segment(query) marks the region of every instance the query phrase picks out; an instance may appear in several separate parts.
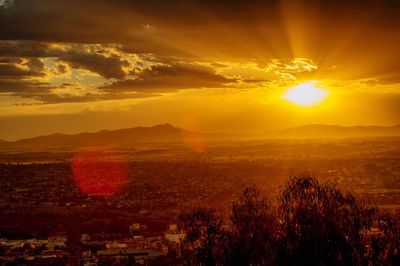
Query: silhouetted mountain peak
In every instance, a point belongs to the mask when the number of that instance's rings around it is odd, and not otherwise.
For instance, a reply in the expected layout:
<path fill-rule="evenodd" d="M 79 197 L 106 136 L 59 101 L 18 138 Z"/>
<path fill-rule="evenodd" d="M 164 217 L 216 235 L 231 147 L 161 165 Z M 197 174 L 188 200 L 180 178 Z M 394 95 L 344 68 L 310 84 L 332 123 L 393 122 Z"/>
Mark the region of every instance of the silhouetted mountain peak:
<path fill-rule="evenodd" d="M 156 125 L 150 128 L 155 129 L 159 129 L 168 130 L 175 129 L 173 130 L 179 129 L 175 127 L 168 123 L 164 123 L 166 124 L 162 124 Z"/>
<path fill-rule="evenodd" d="M 114 130 L 103 130 L 96 132 L 85 132 L 73 135 L 56 133 L 54 134 L 19 140 L 11 143 L 5 143 L 12 146 L 25 147 L 65 146 L 74 146 L 97 145 L 127 145 L 139 143 L 168 142 L 178 142 L 182 141 L 182 132 L 190 132 L 179 128 L 177 128 L 168 123 L 147 127 L 137 127 Z"/>

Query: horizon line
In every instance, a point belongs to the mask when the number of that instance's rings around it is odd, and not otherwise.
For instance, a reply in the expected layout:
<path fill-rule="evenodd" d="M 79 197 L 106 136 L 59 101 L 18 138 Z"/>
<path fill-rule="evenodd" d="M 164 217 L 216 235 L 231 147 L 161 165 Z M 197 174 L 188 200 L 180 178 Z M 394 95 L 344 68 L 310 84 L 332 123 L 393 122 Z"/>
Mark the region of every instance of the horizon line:
<path fill-rule="evenodd" d="M 22 140 L 59 135 L 70 136 L 74 136 L 82 134 L 92 134 L 99 133 L 105 131 L 117 131 L 126 129 L 145 128 L 153 128 L 159 126 L 166 126 L 168 125 L 174 128 L 193 132 L 205 134 L 221 134 L 244 135 L 253 135 L 266 134 L 271 132 L 291 129 L 304 127 L 309 126 L 321 126 L 340 127 L 344 128 L 367 127 L 371 127 L 392 128 L 400 126 L 400 124 L 386 125 L 371 124 L 365 125 L 360 124 L 350 125 L 330 124 L 314 123 L 304 124 L 293 126 L 280 128 L 276 128 L 267 130 L 259 131 L 246 132 L 222 131 L 200 131 L 196 130 L 173 125 L 172 123 L 166 122 L 148 126 L 138 125 L 129 127 L 125 127 L 113 129 L 102 129 L 94 131 L 82 131 L 74 133 L 65 133 L 57 131 L 52 133 L 37 135 L 33 135 L 29 137 L 25 137 L 12 140 L 5 138 L 0 138 L 0 142 L 10 142 L 8 143 L 16 142 Z"/>

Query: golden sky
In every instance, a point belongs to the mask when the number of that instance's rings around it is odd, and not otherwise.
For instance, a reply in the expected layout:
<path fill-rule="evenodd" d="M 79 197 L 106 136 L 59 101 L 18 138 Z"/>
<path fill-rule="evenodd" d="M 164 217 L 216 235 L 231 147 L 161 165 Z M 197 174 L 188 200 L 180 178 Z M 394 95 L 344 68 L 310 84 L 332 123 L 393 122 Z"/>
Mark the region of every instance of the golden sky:
<path fill-rule="evenodd" d="M 396 0 L 269 0 L 227 1 L 205 0 L 165 1 L 107 0 L 0 0 L 0 138 L 11 140 L 30 136 L 60 132 L 70 133 L 151 125 L 168 122 L 176 126 L 205 131 L 256 132 L 305 124 L 375 125 L 392 125 L 400 123 L 400 2 Z M 300 105 L 286 97 L 290 88 L 309 84 L 323 92 L 323 100 L 310 106 Z"/>

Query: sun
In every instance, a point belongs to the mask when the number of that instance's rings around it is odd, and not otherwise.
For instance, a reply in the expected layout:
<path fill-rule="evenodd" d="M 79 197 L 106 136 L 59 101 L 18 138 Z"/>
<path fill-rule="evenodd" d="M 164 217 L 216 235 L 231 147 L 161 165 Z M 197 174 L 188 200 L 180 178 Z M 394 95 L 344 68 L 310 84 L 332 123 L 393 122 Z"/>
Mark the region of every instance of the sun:
<path fill-rule="evenodd" d="M 317 87 L 317 83 L 314 81 L 309 82 L 305 82 L 298 85 L 290 88 L 283 94 L 283 98 L 299 106 L 306 107 L 318 104 L 325 100 L 328 94 L 326 90 Z"/>

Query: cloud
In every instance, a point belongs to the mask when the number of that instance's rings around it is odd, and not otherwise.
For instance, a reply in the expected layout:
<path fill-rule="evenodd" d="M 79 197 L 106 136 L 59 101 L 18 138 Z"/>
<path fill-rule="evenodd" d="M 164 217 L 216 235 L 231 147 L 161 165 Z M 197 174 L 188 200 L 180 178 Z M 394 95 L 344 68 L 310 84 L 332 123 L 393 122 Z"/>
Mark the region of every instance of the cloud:
<path fill-rule="evenodd" d="M 316 21 L 315 25 L 311 25 L 306 30 L 318 37 L 326 37 L 313 44 L 316 38 L 312 36 L 300 36 L 313 48 L 319 48 L 323 43 L 335 40 L 328 33 L 337 28 L 343 33 L 343 27 L 351 28 L 355 25 L 362 25 L 365 16 L 373 22 L 362 29 L 376 35 L 376 30 L 396 31 L 399 25 L 398 14 L 400 2 L 396 0 L 382 0 L 376 1 L 354 0 L 350 1 L 338 0 L 327 1 L 323 0 L 250 0 L 246 1 L 234 0 L 188 0 L 154 1 L 132 0 L 88 0 L 84 1 L 74 0 L 16 0 L 6 9 L 0 7 L 0 40 L 34 40 L 48 42 L 95 43 L 118 43 L 127 47 L 130 51 L 161 54 L 161 53 L 176 54 L 180 52 L 194 53 L 197 51 L 186 51 L 185 46 L 195 44 L 204 47 L 210 47 L 222 54 L 245 53 L 248 57 L 252 52 L 245 49 L 239 50 L 241 45 L 234 42 L 238 38 L 232 38 L 232 31 L 244 35 L 246 43 L 256 43 L 264 48 L 268 47 L 272 38 L 280 41 L 277 50 L 289 43 L 286 24 L 299 17 L 304 17 L 306 21 Z M 285 15 L 289 16 L 286 22 Z M 264 32 L 263 27 L 269 30 Z"/>
<path fill-rule="evenodd" d="M 37 62 L 32 63 L 31 59 L 28 64 L 28 68 L 25 69 L 18 66 L 20 65 L 16 64 L 1 64 L 0 62 L 0 78 L 3 79 L 13 79 L 15 80 L 27 78 L 29 77 L 42 76 L 45 74 L 41 72 L 44 68 L 40 69 L 40 65 L 35 65 L 33 66 L 29 64 L 36 64 Z"/>
<path fill-rule="evenodd" d="M 123 69 L 129 66 L 129 62 L 122 57 L 122 54 L 109 45 L 81 44 L 56 44 L 28 41 L 4 41 L 0 43 L 0 57 L 31 58 L 31 62 L 36 62 L 36 64 L 40 64 L 40 62 L 32 58 L 54 58 L 67 63 L 72 67 L 78 69 L 84 69 L 98 74 L 107 79 L 111 78 L 120 79 L 124 78 L 126 74 Z M 109 52 L 114 50 L 114 53 Z"/>
<path fill-rule="evenodd" d="M 12 94 L 17 96 L 22 93 L 26 94 L 27 93 L 31 94 L 32 95 L 37 93 L 41 93 L 50 91 L 51 88 L 50 84 L 41 82 L 25 80 L 6 80 L 0 79 L 0 94 L 3 93 Z"/>
<path fill-rule="evenodd" d="M 35 57 L 55 57 L 59 55 L 62 51 L 61 46 L 52 46 L 51 43 L 33 41 L 29 40 L 7 40 L 3 41 L 0 41 L 0 57 L 22 57 L 26 58 Z"/>
<path fill-rule="evenodd" d="M 108 78 L 123 79 L 126 74 L 122 68 L 129 66 L 129 62 L 116 55 L 105 56 L 100 53 L 89 53 L 82 51 L 72 50 L 59 56 L 58 59 L 65 62 L 69 63 L 72 68 L 81 69 L 85 69 L 98 74 L 105 78 L 110 79 Z"/>
<path fill-rule="evenodd" d="M 302 77 L 307 77 L 311 76 L 318 70 L 318 66 L 311 59 L 303 58 L 296 58 L 288 62 L 284 62 L 278 59 L 274 59 L 266 66 L 265 70 L 274 74 L 278 77 L 284 81 L 292 81 Z"/>
<path fill-rule="evenodd" d="M 65 43 L 59 44 L 30 41 L 0 41 L 0 77 L 5 79 L 1 84 L 0 93 L 12 93 L 23 98 L 30 98 L 41 103 L 83 102 L 116 99 L 151 97 L 158 95 L 157 92 L 169 92 L 183 89 L 198 88 L 223 87 L 228 84 L 237 82 L 237 79 L 229 78 L 215 72 L 214 67 L 180 61 L 172 61 L 167 57 L 157 57 L 150 55 L 139 55 L 123 53 L 117 45 L 87 44 L 71 44 Z M 80 72 L 67 71 L 65 63 L 69 69 L 80 70 L 86 70 L 99 75 L 106 80 L 112 81 L 107 85 L 99 86 L 97 91 L 92 88 L 85 94 L 85 87 L 92 86 L 85 78 L 75 78 Z M 51 83 L 49 78 L 63 80 L 64 83 L 74 79 L 76 84 L 84 89 L 78 94 L 67 93 L 71 88 Z M 60 88 L 64 88 L 63 93 L 58 93 Z"/>
<path fill-rule="evenodd" d="M 9 7 L 13 4 L 14 1 L 12 0 L 0 0 L 0 7 L 8 8 Z"/>
<path fill-rule="evenodd" d="M 393 65 L 399 61 L 397 50 L 400 2 L 396 0 L 362 1 L 286 0 L 251 0 L 247 1 L 229 0 L 144 1 L 140 0 L 89 0 L 85 1 L 73 0 L 0 0 L 0 76 L 0 93 L 5 94 L 13 93 L 45 103 L 49 103 L 131 98 L 146 96 L 186 89 L 238 87 L 257 87 L 275 80 L 288 81 L 318 77 L 338 77 L 343 79 L 374 78 L 381 83 L 398 82 L 397 67 L 383 72 L 382 62 Z M 62 82 L 74 83 L 83 89 L 79 96 L 65 88 L 62 96 L 58 91 Z M 246 62 L 256 62 L 265 65 L 250 70 L 245 68 Z M 334 73 L 328 68 L 337 64 L 343 73 Z M 243 67 L 230 67 L 229 62 L 236 62 Z M 380 53 L 385 46 L 385 54 Z M 353 73 L 355 68 L 361 73 Z M 208 64 L 199 64 L 200 60 Z M 314 8 L 307 8 L 312 4 Z"/>
<path fill-rule="evenodd" d="M 30 99 L 36 101 L 33 103 L 21 103 L 15 105 L 37 105 L 48 104 L 71 103 L 76 103 L 93 102 L 113 100 L 134 99 L 152 97 L 158 96 L 157 94 L 145 93 L 87 93 L 79 95 L 67 94 L 61 94 L 49 92 L 43 93 L 37 93 L 33 94 L 29 93 L 25 93 L 13 94 L 18 97 Z"/>
<path fill-rule="evenodd" d="M 34 93 L 42 93 L 50 89 L 50 83 L 40 81 L 36 79 L 45 76 L 44 70 L 44 66 L 43 62 L 39 59 L 35 58 L 30 59 L 8 58 L 0 58 L 0 93 Z"/>
<path fill-rule="evenodd" d="M 228 78 L 216 73 L 214 69 L 202 65 L 183 63 L 162 64 L 153 65 L 137 73 L 137 75 L 134 79 L 130 79 L 114 82 L 110 85 L 109 85 L 98 88 L 105 91 L 123 91 L 134 92 L 134 91 L 151 93 L 158 92 L 166 92 L 187 89 L 210 88 L 215 88 L 224 87 L 231 83 L 236 83 L 238 79 Z"/>

